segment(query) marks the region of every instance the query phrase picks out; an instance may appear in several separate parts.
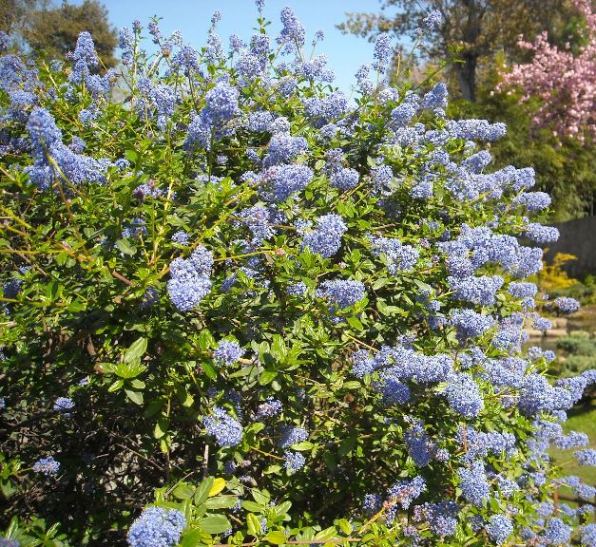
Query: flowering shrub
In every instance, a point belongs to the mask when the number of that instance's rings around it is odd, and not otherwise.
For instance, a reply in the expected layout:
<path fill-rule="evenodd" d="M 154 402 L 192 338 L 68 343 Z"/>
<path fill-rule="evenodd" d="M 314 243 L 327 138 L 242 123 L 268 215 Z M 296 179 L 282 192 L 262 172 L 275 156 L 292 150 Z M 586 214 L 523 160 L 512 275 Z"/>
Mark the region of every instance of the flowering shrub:
<path fill-rule="evenodd" d="M 69 66 L 31 66 L 9 54 L 0 59 L 2 94 L 2 337 L 2 463 L 3 519 L 14 517 L 7 536 L 25 543 L 40 538 L 52 545 L 127 544 L 132 546 L 310 544 L 556 544 L 593 539 L 589 504 L 574 508 L 558 502 L 558 487 L 582 482 L 560 477 L 546 455 L 550 443 L 562 443 L 565 415 L 595 378 L 593 370 L 571 379 L 551 380 L 544 373 L 552 356 L 536 348 L 523 352 L 524 326 L 549 327 L 534 309 L 544 295 L 523 279 L 541 269 L 542 249 L 520 245 L 517 235 L 540 242 L 556 240 L 557 232 L 528 219 L 550 205 L 547 195 L 532 192 L 533 169 L 511 167 L 489 172 L 490 152 L 479 147 L 502 137 L 507 128 L 481 120 L 451 120 L 446 118 L 447 91 L 442 83 L 425 94 L 373 84 L 361 69 L 355 103 L 330 85 L 333 77 L 323 56 L 304 57 L 305 31 L 290 9 L 282 10 L 282 32 L 275 40 L 267 35 L 264 17 L 248 45 L 233 35 L 227 54 L 213 26 L 201 51 L 184 44 L 179 35 L 163 36 L 154 20 L 147 28 L 158 52 L 151 56 L 141 48 L 142 25 L 121 31 L 122 67 L 101 75 L 90 34 L 81 34 Z M 585 436 L 577 435 L 563 445 L 577 451 L 580 464 L 595 464 Z M 373 69 L 382 76 L 390 61 L 391 48 L 383 35 L 376 49 Z M 565 299 L 559 310 L 572 311 L 576 304 Z M 553 500 L 551 512 L 536 508 Z"/>

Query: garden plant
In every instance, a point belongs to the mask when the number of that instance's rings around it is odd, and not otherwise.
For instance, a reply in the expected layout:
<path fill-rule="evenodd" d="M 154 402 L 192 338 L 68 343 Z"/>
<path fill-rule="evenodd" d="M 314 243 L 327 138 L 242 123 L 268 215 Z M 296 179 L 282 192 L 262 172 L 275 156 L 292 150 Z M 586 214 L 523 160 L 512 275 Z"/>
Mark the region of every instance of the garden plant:
<path fill-rule="evenodd" d="M 596 465 L 596 454 L 583 433 L 562 433 L 566 414 L 596 379 L 594 369 L 564 380 L 548 376 L 552 352 L 522 348 L 525 327 L 550 328 L 535 308 L 548 304 L 563 313 L 578 309 L 575 299 L 550 299 L 525 279 L 541 270 L 542 249 L 517 240 L 546 244 L 557 238 L 557 230 L 538 222 L 551 203 L 548 194 L 532 191 L 534 171 L 519 165 L 491 171 L 490 145 L 507 132 L 503 123 L 447 119 L 447 86 L 385 85 L 394 49 L 387 35 L 378 37 L 372 64 L 359 70 L 352 99 L 336 89 L 324 55 L 311 54 L 323 37 L 317 32 L 311 45 L 299 20 L 285 7 L 280 36 L 269 36 L 260 1 L 257 28 L 247 44 L 234 35 L 225 49 L 215 29 L 220 15 L 215 13 L 206 45 L 197 51 L 176 34 L 163 36 L 156 20 L 120 32 L 121 65 L 104 71 L 89 32 L 81 33 L 68 63 L 29 63 L 7 52 L 0 59 L 0 274 L 3 285 L 0 314 L 0 426 L 1 546 L 129 545 L 135 547 L 222 545 L 596 545 L 596 526 L 591 523 L 595 488 L 562 474 L 547 456 L 550 444 L 566 450 L 583 465 Z M 572 507 L 558 498 L 559 488 L 571 487 L 581 501 Z M 421 23 L 420 34 L 441 21 L 433 12 Z"/>

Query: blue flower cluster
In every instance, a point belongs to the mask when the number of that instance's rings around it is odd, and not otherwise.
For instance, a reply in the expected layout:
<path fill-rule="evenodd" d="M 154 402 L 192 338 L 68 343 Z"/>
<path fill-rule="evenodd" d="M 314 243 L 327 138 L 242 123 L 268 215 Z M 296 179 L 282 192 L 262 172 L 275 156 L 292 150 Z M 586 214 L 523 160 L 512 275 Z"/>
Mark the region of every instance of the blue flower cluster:
<path fill-rule="evenodd" d="M 44 457 L 37 460 L 32 467 L 33 471 L 49 476 L 55 475 L 59 472 L 60 468 L 60 463 L 51 456 L 47 456 L 49 457 Z"/>
<path fill-rule="evenodd" d="M 355 169 L 349 168 L 340 168 L 332 173 L 330 180 L 330 184 L 335 187 L 343 191 L 346 191 L 356 187 L 359 182 L 360 174 Z"/>
<path fill-rule="evenodd" d="M 491 516 L 487 525 L 486 526 L 486 530 L 491 540 L 498 545 L 502 545 L 513 532 L 513 526 L 509 517 L 505 515 L 494 515 Z"/>
<path fill-rule="evenodd" d="M 189 259 L 175 258 L 170 265 L 170 272 L 171 276 L 167 286 L 168 293 L 172 302 L 177 309 L 183 312 L 191 311 L 209 292 L 211 288 L 211 281 L 209 277 L 213 263 L 213 257 L 210 251 L 201 246 L 194 250 Z"/>
<path fill-rule="evenodd" d="M 322 282 L 317 290 L 317 296 L 326 299 L 339 308 L 345 308 L 354 304 L 364 298 L 366 294 L 365 288 L 362 282 L 355 280 L 349 280 L 335 279 Z"/>
<path fill-rule="evenodd" d="M 311 231 L 305 234 L 303 241 L 303 246 L 311 250 L 312 252 L 317 253 L 326 258 L 332 257 L 339 251 L 343 234 L 348 230 L 340 215 L 335 214 L 322 215 L 317 219 L 315 228 Z"/>
<path fill-rule="evenodd" d="M 479 387 L 470 375 L 466 374 L 458 374 L 451 378 L 450 377 L 448 385 L 444 393 L 451 408 L 463 416 L 469 418 L 473 418 L 477 416 L 484 407 L 484 402 Z"/>
<path fill-rule="evenodd" d="M 64 397 L 58 397 L 55 402 L 53 407 L 54 411 L 63 413 L 67 414 L 73 409 L 75 405 L 74 401 L 70 398 Z"/>
<path fill-rule="evenodd" d="M 483 502 L 489 497 L 489 484 L 486 475 L 483 462 L 480 459 L 472 463 L 469 468 L 460 468 L 458 472 L 462 494 L 466 501 L 476 506 L 482 506 Z"/>
<path fill-rule="evenodd" d="M 217 444 L 222 447 L 230 447 L 237 446 L 242 441 L 243 431 L 242 425 L 223 409 L 218 407 L 214 407 L 212 415 L 203 417 L 203 423 L 208 434 L 215 437 Z"/>
<path fill-rule="evenodd" d="M 293 451 L 287 451 L 284 453 L 285 459 L 284 465 L 288 471 L 296 471 L 302 468 L 305 464 L 305 458 L 301 453 Z"/>
<path fill-rule="evenodd" d="M 261 419 L 273 417 L 281 413 L 283 406 L 281 402 L 273 397 L 269 397 L 265 402 L 260 404 L 257 409 L 256 416 L 257 419 Z"/>
<path fill-rule="evenodd" d="M 411 271 L 415 266 L 419 257 L 419 251 L 411 245 L 404 245 L 398 239 L 394 239 L 382 237 L 371 237 L 372 251 L 375 256 L 386 256 L 388 270 L 393 276 L 399 271 Z"/>
<path fill-rule="evenodd" d="M 134 521 L 129 530 L 127 537 L 128 543 L 130 547 L 173 547 L 177 545 L 186 526 L 186 520 L 183 514 L 179 511 L 175 509 L 167 509 L 159 507 L 149 507 L 143 511 L 139 517 Z"/>
<path fill-rule="evenodd" d="M 223 340 L 219 342 L 213 354 L 215 362 L 220 364 L 231 365 L 240 359 L 244 353 L 241 347 L 234 341 Z"/>
<path fill-rule="evenodd" d="M 34 165 L 27 167 L 26 171 L 30 181 L 41 189 L 48 189 L 56 180 L 65 185 L 71 184 L 76 185 L 86 182 L 103 182 L 105 178 L 105 173 L 110 164 L 108 160 L 96 160 L 88 156 L 77 154 L 62 142 L 62 133 L 57 127 L 54 119 L 48 111 L 36 106 L 29 117 L 27 124 L 27 128 L 33 147 Z"/>
<path fill-rule="evenodd" d="M 308 437 L 308 433 L 305 429 L 300 427 L 286 425 L 281 428 L 280 433 L 280 437 L 278 442 L 278 446 L 283 449 L 288 448 L 295 444 L 305 441 Z"/>

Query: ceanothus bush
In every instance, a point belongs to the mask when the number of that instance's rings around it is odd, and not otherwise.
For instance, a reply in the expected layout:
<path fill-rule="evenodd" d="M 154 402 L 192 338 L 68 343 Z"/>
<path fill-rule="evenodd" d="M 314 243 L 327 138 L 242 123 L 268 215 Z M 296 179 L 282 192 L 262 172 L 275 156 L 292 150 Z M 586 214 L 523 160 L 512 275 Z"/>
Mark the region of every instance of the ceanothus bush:
<path fill-rule="evenodd" d="M 393 53 L 388 35 L 379 37 L 372 65 L 358 70 L 358 96 L 352 100 L 336 89 L 324 56 L 305 57 L 306 31 L 290 9 L 283 9 L 281 35 L 268 36 L 260 2 L 258 29 L 247 44 L 234 35 L 227 53 L 216 31 L 216 13 L 205 46 L 197 51 L 176 34 L 163 36 L 155 20 L 145 29 L 137 22 L 120 34 L 121 66 L 103 73 L 89 32 L 80 35 L 70 63 L 32 64 L 8 53 L 0 58 L 2 229 L 0 255 L 3 289 L 0 323 L 3 525 L 14 516 L 9 539 L 58 536 L 39 522 L 59 524 L 61 545 L 183 545 L 242 544 L 449 545 L 594 543 L 589 503 L 573 508 L 558 503 L 557 491 L 564 485 L 593 498 L 589 485 L 559 477 L 547 454 L 550 445 L 573 451 L 582 465 L 595 465 L 585 434 L 565 433 L 561 425 L 596 373 L 558 380 L 545 376 L 551 353 L 524 349 L 525 327 L 550 328 L 539 312 L 547 298 L 525 279 L 541 269 L 542 249 L 521 242 L 553 242 L 558 233 L 536 221 L 551 199 L 533 190 L 534 170 L 510 166 L 491 170 L 490 144 L 505 134 L 504 124 L 447 118 L 447 87 L 442 83 L 425 92 L 404 83 L 398 90 L 382 83 Z M 576 301 L 558 298 L 554 304 L 560 313 L 577 310 Z M 146 32 L 156 47 L 151 55 L 141 45 Z"/>

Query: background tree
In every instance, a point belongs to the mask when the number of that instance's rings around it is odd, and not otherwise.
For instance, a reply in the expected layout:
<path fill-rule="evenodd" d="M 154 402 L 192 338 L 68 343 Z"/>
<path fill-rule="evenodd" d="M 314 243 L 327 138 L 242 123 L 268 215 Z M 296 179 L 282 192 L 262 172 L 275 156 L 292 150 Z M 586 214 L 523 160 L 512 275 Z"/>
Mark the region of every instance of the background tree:
<path fill-rule="evenodd" d="M 0 30 L 9 34 L 16 38 L 22 38 L 22 32 L 27 22 L 28 16 L 34 11 L 46 8 L 49 4 L 48 0 L 0 0 Z"/>
<path fill-rule="evenodd" d="M 115 65 L 114 51 L 117 41 L 117 35 L 114 29 L 109 25 L 107 8 L 96 0 L 86 0 L 80 5 L 72 5 L 65 1 L 59 7 L 50 7 L 44 6 L 40 9 L 34 9 L 28 12 L 27 22 L 22 31 L 23 37 L 33 52 L 44 55 L 50 58 L 57 58 L 65 56 L 72 48 L 80 32 L 87 30 L 92 33 L 98 54 L 106 67 Z M 0 0 L 9 2 L 18 0 Z"/>
<path fill-rule="evenodd" d="M 569 43 L 563 48 L 549 43 L 547 31 L 542 32 L 533 43 L 520 39 L 519 46 L 526 49 L 534 55 L 530 63 L 516 64 L 510 72 L 504 74 L 500 89 L 506 89 L 511 86 L 518 86 L 522 91 L 522 100 L 527 101 L 533 96 L 541 97 L 542 103 L 534 119 L 535 123 L 540 126 L 551 126 L 557 135 L 575 136 L 581 141 L 596 136 L 596 13 L 588 0 L 573 0 L 575 7 L 584 17 L 586 25 L 584 34 L 585 42 L 574 52 Z"/>
<path fill-rule="evenodd" d="M 461 95 L 470 101 L 476 101 L 477 74 L 482 62 L 487 59 L 492 59 L 497 52 L 505 52 L 509 58 L 520 54 L 517 44 L 518 35 L 522 34 L 533 39 L 542 29 L 547 29 L 554 38 L 559 34 L 559 30 L 569 18 L 571 7 L 559 0 L 382 0 L 380 4 L 381 13 L 347 13 L 348 20 L 338 26 L 344 33 L 351 33 L 372 39 L 380 32 L 390 32 L 396 34 L 402 42 L 406 40 L 421 42 L 421 51 L 432 60 L 451 61 L 451 67 L 456 77 Z M 419 33 L 421 20 L 435 10 L 441 13 L 443 21 L 438 27 L 423 34 Z"/>

